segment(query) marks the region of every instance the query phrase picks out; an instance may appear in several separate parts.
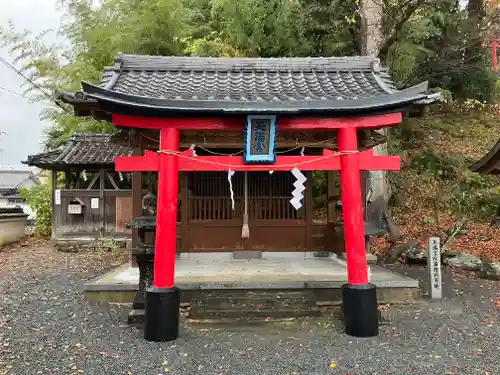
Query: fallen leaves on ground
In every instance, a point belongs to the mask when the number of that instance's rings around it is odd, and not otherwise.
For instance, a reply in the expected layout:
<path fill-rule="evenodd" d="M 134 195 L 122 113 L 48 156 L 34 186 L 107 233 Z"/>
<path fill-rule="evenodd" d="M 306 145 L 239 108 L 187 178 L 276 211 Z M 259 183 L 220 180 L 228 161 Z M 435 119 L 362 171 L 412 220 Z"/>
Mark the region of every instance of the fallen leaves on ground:
<path fill-rule="evenodd" d="M 451 213 L 439 213 L 439 223 L 433 218 L 433 214 L 430 209 L 413 207 L 408 212 L 395 214 L 395 219 L 405 239 L 413 239 L 418 240 L 423 247 L 427 248 L 428 239 L 432 236 L 439 236 L 443 239 L 447 238 L 451 229 L 461 220 Z M 447 251 L 456 252 L 463 252 L 482 257 L 486 257 L 492 260 L 500 261 L 500 227 L 486 223 L 469 221 L 464 226 L 458 235 L 446 244 Z M 385 254 L 391 245 L 387 236 L 372 239 L 372 246 L 373 252 L 377 255 L 381 255 Z"/>
<path fill-rule="evenodd" d="M 84 251 L 76 253 L 67 253 L 58 251 L 46 240 L 42 240 L 34 238 L 29 238 L 18 243 L 3 247 L 2 251 L 0 251 L 0 280 L 8 274 L 11 279 L 16 279 L 21 280 L 25 279 L 28 271 L 30 278 L 36 279 L 48 269 L 54 270 L 56 273 L 58 268 L 71 269 L 78 273 L 87 273 L 91 268 L 95 273 L 107 268 L 117 266 L 125 263 L 130 260 L 130 252 L 125 250 L 119 250 L 111 252 L 97 251 Z M 36 261 L 37 267 L 34 269 L 30 266 Z"/>

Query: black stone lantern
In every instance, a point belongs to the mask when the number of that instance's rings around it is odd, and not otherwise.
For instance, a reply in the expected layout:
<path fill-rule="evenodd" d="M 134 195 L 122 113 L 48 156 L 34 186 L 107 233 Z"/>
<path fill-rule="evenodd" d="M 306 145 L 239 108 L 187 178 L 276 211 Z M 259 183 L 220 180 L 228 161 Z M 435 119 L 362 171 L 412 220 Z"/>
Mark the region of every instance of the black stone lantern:
<path fill-rule="evenodd" d="M 133 325 L 142 325 L 144 321 L 145 297 L 146 289 L 153 284 L 154 268 L 155 239 L 156 225 L 156 198 L 152 193 L 148 193 L 143 199 L 142 204 L 142 216 L 135 217 L 127 227 L 138 230 L 139 241 L 137 247 L 132 250 L 132 253 L 136 258 L 139 270 L 139 287 L 133 302 L 132 310 L 128 318 L 128 324 Z"/>

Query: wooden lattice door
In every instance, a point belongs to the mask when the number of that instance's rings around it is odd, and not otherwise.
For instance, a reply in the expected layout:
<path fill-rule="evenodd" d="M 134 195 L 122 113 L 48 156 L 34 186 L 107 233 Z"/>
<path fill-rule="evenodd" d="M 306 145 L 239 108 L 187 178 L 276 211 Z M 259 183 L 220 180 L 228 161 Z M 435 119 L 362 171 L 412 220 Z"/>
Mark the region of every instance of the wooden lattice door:
<path fill-rule="evenodd" d="M 244 195 L 245 177 L 244 172 L 236 172 L 231 179 L 234 196 L 234 210 L 231 198 L 231 190 L 226 173 L 216 172 L 197 172 L 188 174 L 187 183 L 188 226 L 190 251 L 223 251 L 246 250 L 279 251 L 301 251 L 305 249 L 306 237 L 305 209 L 295 210 L 290 203 L 294 180 L 292 175 L 288 172 L 276 172 L 272 174 L 265 172 L 248 172 L 247 179 L 248 193 L 246 202 L 248 212 L 250 236 L 242 239 L 242 230 L 245 201 Z"/>

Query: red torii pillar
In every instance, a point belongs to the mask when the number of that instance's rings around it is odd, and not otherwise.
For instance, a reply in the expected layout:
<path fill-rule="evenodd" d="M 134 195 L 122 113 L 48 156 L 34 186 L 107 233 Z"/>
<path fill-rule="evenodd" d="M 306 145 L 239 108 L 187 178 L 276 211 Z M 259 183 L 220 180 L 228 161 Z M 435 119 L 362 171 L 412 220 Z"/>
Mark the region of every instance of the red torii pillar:
<path fill-rule="evenodd" d="M 358 337 L 373 337 L 378 335 L 378 305 L 375 285 L 369 283 L 364 232 L 363 207 L 362 203 L 359 161 L 359 154 L 349 152 L 358 150 L 357 132 L 355 128 L 346 128 L 338 130 L 338 151 L 347 153 L 340 156 L 340 176 L 342 207 L 344 226 L 344 235 L 347 265 L 348 283 L 342 286 L 343 306 L 343 311 L 345 327 L 345 332 L 350 335 Z"/>
<path fill-rule="evenodd" d="M 145 303 L 145 311 L 144 334 L 146 339 L 150 341 L 170 341 L 178 338 L 179 330 L 180 290 L 174 286 L 176 253 L 176 234 L 178 202 L 178 195 L 179 157 L 173 154 L 164 154 L 159 158 L 158 167 L 158 190 L 154 269 L 153 287 L 146 290 Z M 175 128 L 165 128 L 160 131 L 160 149 L 178 151 L 180 147 L 180 139 L 179 130 Z"/>
<path fill-rule="evenodd" d="M 115 161 L 116 170 L 122 172 L 147 171 L 158 171 L 158 206 L 153 286 L 146 291 L 145 327 L 145 338 L 150 341 L 169 341 L 178 338 L 179 328 L 180 290 L 174 286 L 175 278 L 176 243 L 178 188 L 178 171 L 226 171 L 230 168 L 234 171 L 289 171 L 299 164 L 301 171 L 328 170 L 340 170 L 343 209 L 348 281 L 342 288 L 345 328 L 345 333 L 358 337 L 370 337 L 378 335 L 378 319 L 376 290 L 375 285 L 369 283 L 365 245 L 360 176 L 360 170 L 400 170 L 400 157 L 388 156 L 374 156 L 373 150 L 358 152 L 356 119 L 342 122 L 324 125 L 338 130 L 338 146 L 340 155 L 336 156 L 333 151 L 324 150 L 323 157 L 309 156 L 278 156 L 275 163 L 270 165 L 246 165 L 241 156 L 199 156 L 194 158 L 191 150 L 179 153 L 179 132 L 181 119 L 143 119 L 144 125 L 136 118 L 124 118 L 117 124 L 141 127 L 155 127 L 160 129 L 160 150 L 165 152 L 156 153 L 147 151 L 144 156 L 117 157 Z M 235 129 L 234 125 L 221 124 L 210 120 L 203 124 L 203 120 L 187 120 L 189 124 L 197 123 L 201 128 L 207 130 L 222 130 Z M 314 120 L 297 120 L 301 123 L 294 125 L 293 121 L 287 128 L 310 129 Z M 382 124 L 385 117 L 391 126 L 400 121 L 402 114 L 392 114 L 377 120 Z M 375 127 L 371 121 L 365 121 L 365 127 Z M 236 128 L 242 126 L 237 122 Z"/>

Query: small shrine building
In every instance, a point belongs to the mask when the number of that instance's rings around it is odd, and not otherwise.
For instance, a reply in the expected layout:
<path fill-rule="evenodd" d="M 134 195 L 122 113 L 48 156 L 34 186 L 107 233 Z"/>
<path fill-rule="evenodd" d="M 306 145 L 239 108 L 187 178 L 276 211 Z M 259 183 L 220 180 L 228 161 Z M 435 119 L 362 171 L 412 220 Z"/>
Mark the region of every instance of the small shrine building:
<path fill-rule="evenodd" d="M 348 283 L 342 288 L 346 333 L 356 336 L 375 336 L 378 332 L 376 287 L 368 282 L 364 231 L 361 171 L 399 169 L 399 157 L 374 155 L 372 147 L 385 141 L 376 130 L 400 124 L 403 112 L 416 103 L 429 99 L 426 82 L 401 91 L 395 87 L 388 71 L 380 66 L 378 59 L 367 57 L 319 58 L 211 58 L 120 55 L 112 67 L 105 68 L 99 86 L 82 81 L 82 90 L 75 93 L 59 93 L 59 98 L 74 106 L 75 114 L 109 121 L 126 132 L 133 141 L 134 156 L 116 157 L 116 171 L 134 173 L 132 184 L 140 182 L 139 172 L 158 173 L 156 232 L 153 285 L 146 293 L 145 338 L 154 341 L 172 340 L 178 336 L 180 291 L 175 287 L 176 251 L 204 252 L 225 251 L 302 251 L 316 249 L 320 237 L 325 242 L 328 225 L 314 223 L 312 212 L 313 171 L 339 171 Z"/>
<path fill-rule="evenodd" d="M 131 182 L 129 176 L 115 171 L 115 157 L 132 155 L 132 150 L 125 139 L 109 134 L 83 133 L 74 133 L 66 143 L 57 149 L 28 156 L 24 164 L 51 172 L 52 206 L 52 240 L 59 246 L 63 247 L 76 245 L 90 245 L 98 239 L 108 240 L 123 244 L 131 240 L 131 230 L 127 228 L 127 224 L 132 220 L 131 204 L 132 200 Z"/>

